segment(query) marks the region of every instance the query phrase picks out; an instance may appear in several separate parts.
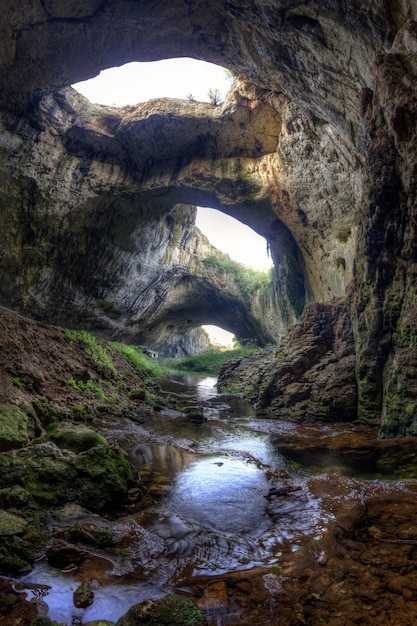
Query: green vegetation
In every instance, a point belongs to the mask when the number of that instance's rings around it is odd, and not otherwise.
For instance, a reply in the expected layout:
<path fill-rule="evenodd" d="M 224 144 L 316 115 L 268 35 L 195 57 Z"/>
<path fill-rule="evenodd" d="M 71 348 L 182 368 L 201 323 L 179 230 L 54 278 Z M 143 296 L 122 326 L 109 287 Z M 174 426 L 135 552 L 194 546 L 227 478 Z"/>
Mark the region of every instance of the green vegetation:
<path fill-rule="evenodd" d="M 135 368 L 137 370 L 150 378 L 162 378 L 166 373 L 164 367 L 144 353 L 142 348 L 138 346 L 122 344 L 122 343 L 113 342 L 110 346 L 131 363 Z"/>
<path fill-rule="evenodd" d="M 227 350 L 220 352 L 209 352 L 198 355 L 185 357 L 177 359 L 167 360 L 167 363 L 174 369 L 180 372 L 184 372 L 214 376 L 217 376 L 221 367 L 226 361 L 247 356 L 260 348 L 253 346 L 246 346 L 238 350 Z"/>
<path fill-rule="evenodd" d="M 25 386 L 25 384 L 21 381 L 19 377 L 18 378 L 17 376 L 12 378 L 13 385 L 19 388 L 24 388 Z"/>
<path fill-rule="evenodd" d="M 71 387 L 76 391 L 80 393 L 91 394 L 96 398 L 101 400 L 112 401 L 117 401 L 117 395 L 113 393 L 111 388 L 108 384 L 101 381 L 95 381 L 90 379 L 86 381 L 77 381 L 74 379 L 69 379 L 68 384 Z"/>
<path fill-rule="evenodd" d="M 86 331 L 78 331 L 66 330 L 66 336 L 71 341 L 80 341 L 84 346 L 84 351 L 93 361 L 98 367 L 108 367 L 114 374 L 115 369 L 113 364 L 105 349 L 98 343 L 96 338 Z"/>
<path fill-rule="evenodd" d="M 174 594 L 161 599 L 142 602 L 131 607 L 125 615 L 121 617 L 115 626 L 135 626 L 139 624 L 146 626 L 198 626 L 204 624 L 204 614 L 188 599 Z"/>
<path fill-rule="evenodd" d="M 234 261 L 227 254 L 219 251 L 216 255 L 211 255 L 207 257 L 202 261 L 206 266 L 215 268 L 221 271 L 231 273 L 238 283 L 243 294 L 249 296 L 257 291 L 270 288 L 273 284 L 274 276 L 274 272 L 273 268 L 264 271 L 260 270 L 256 270 Z"/>
<path fill-rule="evenodd" d="M 216 106 L 220 105 L 222 101 L 220 92 L 218 88 L 210 88 L 207 95 L 209 99 L 209 101 L 212 105 Z"/>

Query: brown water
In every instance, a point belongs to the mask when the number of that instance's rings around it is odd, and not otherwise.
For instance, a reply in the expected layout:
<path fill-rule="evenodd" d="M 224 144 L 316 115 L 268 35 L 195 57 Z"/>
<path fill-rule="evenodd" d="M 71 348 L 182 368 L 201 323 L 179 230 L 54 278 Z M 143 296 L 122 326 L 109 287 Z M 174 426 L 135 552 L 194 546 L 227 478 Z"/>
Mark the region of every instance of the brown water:
<path fill-rule="evenodd" d="M 51 590 L 45 598 L 51 618 L 64 623 L 86 622 L 101 618 L 116 621 L 131 605 L 146 599 L 160 597 L 175 589 L 188 590 L 194 581 L 208 577 L 274 567 L 284 551 L 297 552 L 306 537 L 321 537 L 333 518 L 332 507 L 324 503 L 321 494 L 309 487 L 309 477 L 316 475 L 334 475 L 359 478 L 366 483 L 417 477 L 416 455 L 410 442 L 376 442 L 376 432 L 369 428 L 343 425 L 299 426 L 288 422 L 271 420 L 256 413 L 249 403 L 239 397 L 217 394 L 213 378 L 184 377 L 163 383 L 164 390 L 181 405 L 198 406 L 205 420 L 195 424 L 184 413 L 169 410 L 138 415 L 138 420 L 107 420 L 95 426 L 111 441 L 117 442 L 126 451 L 142 477 L 144 498 L 115 520 L 103 520 L 78 510 L 68 511 L 56 522 L 66 528 L 76 523 L 90 523 L 109 526 L 117 540 L 117 550 L 96 552 L 91 571 L 65 573 L 52 568 L 42 559 L 24 581 L 51 585 Z M 86 609 L 75 609 L 71 596 L 82 579 L 95 579 L 95 603 Z M 302 488 L 284 497 L 266 499 L 269 488 L 295 485 Z M 230 615 L 213 621 L 218 625 L 235 623 Z M 355 490 L 363 483 L 355 482 Z"/>

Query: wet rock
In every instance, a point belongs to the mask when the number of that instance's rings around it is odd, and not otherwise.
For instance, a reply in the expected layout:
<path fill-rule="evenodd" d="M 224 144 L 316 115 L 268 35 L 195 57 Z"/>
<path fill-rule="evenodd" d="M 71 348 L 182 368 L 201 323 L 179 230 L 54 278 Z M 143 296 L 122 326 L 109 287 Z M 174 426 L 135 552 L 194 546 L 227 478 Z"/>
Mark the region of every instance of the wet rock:
<path fill-rule="evenodd" d="M 78 454 L 65 449 L 61 449 L 49 441 L 16 451 L 7 452 L 0 455 L 0 488 L 7 488 L 11 483 L 20 486 L 28 492 L 37 503 L 59 506 L 66 502 L 76 502 L 92 511 L 98 512 L 110 507 L 114 508 L 126 500 L 128 490 L 135 482 L 136 476 L 125 455 L 120 449 L 104 445 L 97 446 Z"/>
<path fill-rule="evenodd" d="M 94 600 L 94 593 L 89 583 L 81 583 L 78 587 L 73 594 L 73 603 L 76 608 L 86 608 L 92 605 Z"/>
<path fill-rule="evenodd" d="M 21 517 L 6 511 L 0 510 L 0 537 L 16 535 L 20 535 L 24 533 L 28 527 L 28 523 Z"/>
<path fill-rule="evenodd" d="M 119 620 L 115 626 L 198 626 L 204 623 L 203 613 L 189 600 L 177 595 L 171 595 L 158 600 L 149 600 L 135 605 L 123 616 Z"/>
<path fill-rule="evenodd" d="M 48 426 L 47 431 L 47 438 L 55 443 L 58 447 L 70 450 L 78 454 L 93 447 L 107 445 L 106 439 L 91 429 L 81 424 L 75 424 L 68 422 L 62 423 L 55 423 Z"/>
<path fill-rule="evenodd" d="M 113 545 L 113 535 L 110 529 L 101 527 L 90 523 L 81 524 L 81 523 L 70 528 L 67 534 L 69 541 L 75 541 L 84 543 L 103 548 Z"/>
<path fill-rule="evenodd" d="M 2 405 L 0 408 L 0 452 L 22 447 L 28 443 L 28 417 L 21 409 L 16 406 Z"/>
<path fill-rule="evenodd" d="M 51 545 L 46 549 L 46 556 L 49 564 L 54 567 L 57 567 L 61 569 L 66 569 L 72 566 L 78 566 L 89 555 L 86 551 L 77 547 L 76 545 L 69 543 L 61 539 L 55 539 Z"/>
<path fill-rule="evenodd" d="M 227 608 L 228 604 L 227 586 L 224 581 L 217 581 L 205 586 L 202 597 L 198 599 L 196 603 L 198 608 L 203 611 L 208 611 L 212 612 Z"/>

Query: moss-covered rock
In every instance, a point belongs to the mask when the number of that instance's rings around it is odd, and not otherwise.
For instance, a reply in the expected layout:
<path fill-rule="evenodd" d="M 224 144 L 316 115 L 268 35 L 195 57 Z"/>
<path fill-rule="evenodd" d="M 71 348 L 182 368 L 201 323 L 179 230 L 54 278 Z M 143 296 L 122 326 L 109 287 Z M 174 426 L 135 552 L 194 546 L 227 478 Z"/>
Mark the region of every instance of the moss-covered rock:
<path fill-rule="evenodd" d="M 32 497 L 30 493 L 25 489 L 21 486 L 15 485 L 16 486 L 7 487 L 0 490 L 0 508 L 9 509 L 11 508 L 20 510 L 25 508 L 32 503 Z"/>
<path fill-rule="evenodd" d="M 3 510 L 0 510 L 0 537 L 15 535 L 20 535 L 24 533 L 28 527 L 28 523 L 21 517 Z"/>
<path fill-rule="evenodd" d="M 28 491 L 36 502 L 41 505 L 58 506 L 68 502 L 76 502 L 91 511 L 100 512 L 113 509 L 125 500 L 128 489 L 137 477 L 121 449 L 113 449 L 107 444 L 91 448 L 77 455 L 72 451 L 60 448 L 51 441 L 46 441 L 24 449 L 6 452 L 0 455 L 0 489 L 6 489 L 11 485 L 18 486 Z"/>
<path fill-rule="evenodd" d="M 28 417 L 19 407 L 11 405 L 0 405 L 0 452 L 10 450 L 24 446 L 28 443 Z"/>
<path fill-rule="evenodd" d="M 4 575 L 18 575 L 30 570 L 32 562 L 40 553 L 40 549 L 44 539 L 42 534 L 32 526 L 22 517 L 8 511 L 0 510 L 0 572 Z"/>
<path fill-rule="evenodd" d="M 150 600 L 132 606 L 125 615 L 120 618 L 116 625 L 117 626 L 198 626 L 204 624 L 204 615 L 190 600 L 174 594 L 158 600 Z"/>
<path fill-rule="evenodd" d="M 76 453 L 80 453 L 94 447 L 105 445 L 107 444 L 107 440 L 93 430 L 81 424 L 76 424 L 68 422 L 62 423 L 53 423 L 48 426 L 47 431 L 47 438 L 52 441 L 60 448 L 70 450 Z"/>
<path fill-rule="evenodd" d="M 79 485 L 77 501 L 90 510 L 99 511 L 107 510 L 121 504 L 127 496 L 127 491 L 136 479 L 134 471 L 122 450 L 118 448 L 112 448 L 108 445 L 104 445 L 87 450 L 77 455 L 74 464 L 79 474 Z"/>

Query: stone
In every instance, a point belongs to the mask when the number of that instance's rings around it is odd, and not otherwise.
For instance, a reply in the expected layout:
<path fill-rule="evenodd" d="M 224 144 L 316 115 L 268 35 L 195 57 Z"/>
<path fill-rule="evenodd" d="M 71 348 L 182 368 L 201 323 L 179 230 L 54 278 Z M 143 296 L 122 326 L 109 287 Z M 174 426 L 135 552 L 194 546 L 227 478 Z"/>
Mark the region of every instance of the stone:
<path fill-rule="evenodd" d="M 73 603 L 76 608 L 86 608 L 92 605 L 94 601 L 94 593 L 91 588 L 91 584 L 83 582 L 79 585 L 73 594 Z"/>
<path fill-rule="evenodd" d="M 107 440 L 91 429 L 81 424 L 74 424 L 67 422 L 62 423 L 52 423 L 47 429 L 47 435 L 48 439 L 54 442 L 59 448 L 63 448 L 71 451 L 77 454 L 97 446 L 107 445 Z"/>
<path fill-rule="evenodd" d="M 6 511 L 0 511 L 0 536 L 3 537 L 5 536 L 20 535 L 24 533 L 28 527 L 28 523 L 21 517 Z"/>
<path fill-rule="evenodd" d="M 0 451 L 5 451 L 21 447 L 27 445 L 29 440 L 28 435 L 28 417 L 19 407 L 15 406 L 2 405 L 0 408 Z"/>

